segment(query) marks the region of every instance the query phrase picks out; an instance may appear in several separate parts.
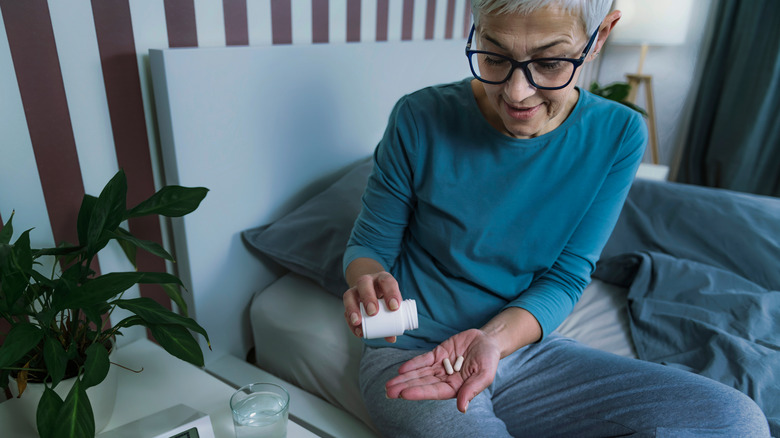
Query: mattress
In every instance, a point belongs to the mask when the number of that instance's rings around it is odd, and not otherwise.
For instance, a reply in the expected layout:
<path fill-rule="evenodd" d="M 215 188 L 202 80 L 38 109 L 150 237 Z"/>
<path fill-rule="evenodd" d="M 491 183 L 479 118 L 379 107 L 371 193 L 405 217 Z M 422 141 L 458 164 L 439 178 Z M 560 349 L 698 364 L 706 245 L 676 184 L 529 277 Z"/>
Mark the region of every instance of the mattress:
<path fill-rule="evenodd" d="M 342 301 L 307 278 L 294 273 L 287 273 L 255 296 L 250 307 L 250 317 L 256 352 L 256 365 L 265 370 L 345 410 L 370 425 L 369 417 L 362 403 L 357 378 L 362 342 L 349 332 L 343 316 L 344 312 Z M 586 289 L 570 316 L 562 323 L 557 332 L 595 348 L 623 356 L 637 357 L 630 336 L 626 308 L 626 289 L 595 279 Z"/>

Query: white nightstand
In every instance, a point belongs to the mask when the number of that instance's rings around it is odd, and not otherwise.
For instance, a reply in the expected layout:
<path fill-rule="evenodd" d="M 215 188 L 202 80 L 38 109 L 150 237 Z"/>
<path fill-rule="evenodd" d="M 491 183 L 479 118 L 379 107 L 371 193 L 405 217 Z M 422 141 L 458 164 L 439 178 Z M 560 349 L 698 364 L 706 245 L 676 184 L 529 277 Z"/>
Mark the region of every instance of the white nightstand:
<path fill-rule="evenodd" d="M 666 181 L 668 178 L 670 170 L 669 166 L 647 163 L 641 163 L 636 174 L 636 178 L 648 179 L 653 180 L 662 181 Z"/>
<path fill-rule="evenodd" d="M 156 344 L 144 339 L 133 342 L 118 349 L 116 362 L 128 368 L 137 370 L 143 368 L 143 372 L 137 374 L 123 369 L 119 370 L 117 398 L 113 414 L 109 423 L 104 431 L 110 430 L 176 405 L 183 404 L 210 416 L 216 438 L 234 438 L 234 432 L 231 413 L 227 402 L 236 389 L 198 368 L 171 356 Z M 0 403 L 0 422 L 4 436 L 22 437 L 35 436 L 35 433 L 17 419 L 15 399 Z M 310 438 L 318 436 L 291 420 L 288 425 L 287 438 Z"/>

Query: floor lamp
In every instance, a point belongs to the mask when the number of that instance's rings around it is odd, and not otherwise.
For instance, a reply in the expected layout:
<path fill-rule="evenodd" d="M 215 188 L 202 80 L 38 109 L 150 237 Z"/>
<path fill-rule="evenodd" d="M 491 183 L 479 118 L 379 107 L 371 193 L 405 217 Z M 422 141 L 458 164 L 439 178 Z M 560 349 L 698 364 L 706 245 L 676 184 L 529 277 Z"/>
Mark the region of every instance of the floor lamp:
<path fill-rule="evenodd" d="M 639 89 L 644 85 L 651 157 L 653 164 L 659 164 L 660 159 L 657 132 L 654 95 L 652 85 L 652 75 L 643 73 L 646 57 L 650 46 L 663 46 L 680 45 L 684 43 L 692 9 L 692 0 L 615 0 L 615 9 L 620 10 L 622 15 L 620 20 L 613 30 L 609 39 L 611 44 L 640 46 L 640 54 L 637 72 L 625 75 L 631 88 L 627 100 L 635 104 Z"/>

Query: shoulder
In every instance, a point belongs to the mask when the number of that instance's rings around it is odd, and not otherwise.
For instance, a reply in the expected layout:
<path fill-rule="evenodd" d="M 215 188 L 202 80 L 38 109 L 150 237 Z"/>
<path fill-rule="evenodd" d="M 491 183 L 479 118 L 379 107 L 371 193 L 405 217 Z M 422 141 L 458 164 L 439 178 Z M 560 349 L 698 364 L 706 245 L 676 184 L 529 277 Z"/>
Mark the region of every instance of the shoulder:
<path fill-rule="evenodd" d="M 388 127 L 406 132 L 420 139 L 445 136 L 463 124 L 468 117 L 469 109 L 469 98 L 473 99 L 468 81 L 460 81 L 456 82 L 436 85 L 423 88 L 402 96 L 395 105 L 390 115 Z"/>
<path fill-rule="evenodd" d="M 594 94 L 589 91 L 580 88 L 581 100 L 584 111 L 592 116 L 607 117 L 611 119 L 621 119 L 631 123 L 642 120 L 642 115 L 638 112 L 621 103 Z"/>
<path fill-rule="evenodd" d="M 464 80 L 448 83 L 433 85 L 417 90 L 402 97 L 396 105 L 396 109 L 403 108 L 407 111 L 411 111 L 420 115 L 434 113 L 440 113 L 444 111 L 456 111 L 460 108 L 468 104 L 468 99 L 472 98 L 470 80 Z"/>
<path fill-rule="evenodd" d="M 621 123 L 632 126 L 644 125 L 643 115 L 631 108 L 621 103 L 598 96 L 586 90 L 580 89 L 581 97 L 581 103 L 583 111 L 589 118 L 600 118 L 609 122 L 613 127 L 615 123 Z"/>
<path fill-rule="evenodd" d="M 602 138 L 613 138 L 625 147 L 632 149 L 644 148 L 648 136 L 647 127 L 642 114 L 623 104 L 593 94 L 586 90 L 580 89 L 581 97 L 580 103 L 581 107 L 580 112 L 582 118 L 592 132 Z"/>

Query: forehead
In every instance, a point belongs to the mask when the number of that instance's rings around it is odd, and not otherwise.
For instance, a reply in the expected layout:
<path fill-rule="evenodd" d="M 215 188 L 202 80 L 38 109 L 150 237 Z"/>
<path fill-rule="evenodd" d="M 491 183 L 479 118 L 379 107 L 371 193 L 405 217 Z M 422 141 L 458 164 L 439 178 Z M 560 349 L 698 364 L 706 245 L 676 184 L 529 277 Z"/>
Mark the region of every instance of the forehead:
<path fill-rule="evenodd" d="M 555 6 L 549 6 L 534 10 L 528 13 L 511 12 L 507 13 L 494 13 L 481 15 L 477 28 L 478 32 L 493 35 L 502 35 L 509 38 L 533 35 L 536 38 L 552 38 L 562 35 L 567 35 L 574 39 L 587 37 L 583 20 L 577 13 Z"/>

